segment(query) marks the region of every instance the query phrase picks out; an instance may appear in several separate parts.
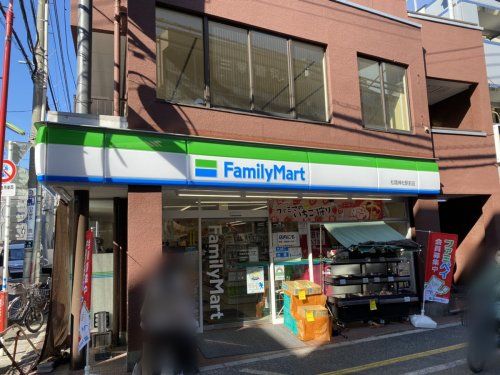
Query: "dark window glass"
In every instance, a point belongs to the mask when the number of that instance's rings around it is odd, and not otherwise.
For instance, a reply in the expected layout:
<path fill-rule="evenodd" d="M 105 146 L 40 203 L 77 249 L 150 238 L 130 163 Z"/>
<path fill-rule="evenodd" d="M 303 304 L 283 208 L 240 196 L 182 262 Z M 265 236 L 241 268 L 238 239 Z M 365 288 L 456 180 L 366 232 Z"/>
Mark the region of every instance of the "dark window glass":
<path fill-rule="evenodd" d="M 196 17 L 165 9 L 157 8 L 156 13 L 157 72 L 157 96 L 162 99 L 191 104 L 204 104 L 204 71 L 203 48 L 203 25 L 202 18 Z"/>
<path fill-rule="evenodd" d="M 251 39 L 253 87 L 254 110 L 261 112 L 267 112 L 285 114 L 290 114 L 290 94 L 288 62 L 287 43 L 286 39 L 258 32 L 251 31 Z"/>
<path fill-rule="evenodd" d="M 293 70 L 293 77 L 295 88 L 295 109 L 297 113 L 297 117 L 319 121 L 326 121 L 325 102 L 325 86 L 323 62 L 324 58 L 324 50 L 320 47 L 304 43 L 293 41 L 292 46 Z"/>
<path fill-rule="evenodd" d="M 214 22 L 209 22 L 209 51 L 211 103 L 215 106 L 219 106 L 250 110 L 251 106 L 248 42 L 248 34 L 247 30 L 242 29 Z"/>
<path fill-rule="evenodd" d="M 358 58 L 358 68 L 360 84 L 361 99 L 363 122 L 366 127 L 385 130 L 391 130 L 407 132 L 411 130 L 406 81 L 406 69 L 400 66 L 383 62 L 376 61 L 364 58 Z"/>

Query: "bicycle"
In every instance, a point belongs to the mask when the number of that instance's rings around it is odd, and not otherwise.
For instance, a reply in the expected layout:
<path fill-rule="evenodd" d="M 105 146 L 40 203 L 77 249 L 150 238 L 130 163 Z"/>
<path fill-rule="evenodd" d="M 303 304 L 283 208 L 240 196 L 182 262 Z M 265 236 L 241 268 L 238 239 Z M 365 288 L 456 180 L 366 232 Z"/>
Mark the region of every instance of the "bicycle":
<path fill-rule="evenodd" d="M 9 302 L 8 309 L 8 317 L 10 323 L 16 323 L 25 325 L 28 331 L 32 333 L 36 333 L 40 330 L 44 323 L 50 300 L 50 288 L 49 283 L 34 285 L 27 287 L 21 283 L 11 284 L 9 287 L 9 294 L 15 296 L 13 300 Z"/>

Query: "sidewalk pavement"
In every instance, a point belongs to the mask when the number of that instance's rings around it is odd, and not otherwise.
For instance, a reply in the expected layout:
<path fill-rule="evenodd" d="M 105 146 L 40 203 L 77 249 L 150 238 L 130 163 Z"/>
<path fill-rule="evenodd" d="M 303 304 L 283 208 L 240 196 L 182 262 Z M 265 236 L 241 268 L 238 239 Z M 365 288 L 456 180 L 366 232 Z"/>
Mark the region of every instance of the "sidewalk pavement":
<path fill-rule="evenodd" d="M 330 343 L 320 344 L 313 342 L 305 342 L 305 348 L 295 349 L 305 351 L 312 351 L 317 348 L 327 346 L 323 349 L 329 350 L 334 349 L 337 345 L 340 347 L 348 343 L 373 337 L 395 334 L 401 332 L 416 330 L 410 323 L 393 323 L 379 326 L 370 326 L 364 325 L 352 326 L 342 332 L 346 337 L 339 336 L 333 337 Z M 278 357 L 285 356 L 294 349 L 285 349 L 283 350 L 268 352 L 263 352 L 246 355 L 232 356 L 221 356 L 217 358 L 208 359 L 199 354 L 199 358 L 200 368 L 202 372 L 212 370 L 226 363 L 249 362 L 257 360 L 258 358 L 274 356 Z M 126 374 L 126 353 L 122 351 L 113 353 L 113 357 L 107 360 L 91 365 L 91 375 L 113 375 Z M 449 316 L 437 319 L 438 325 L 446 325 L 461 322 L 461 316 Z M 75 371 L 70 371 L 68 364 L 58 367 L 54 373 L 58 375 L 66 374 L 79 375 L 83 375 L 83 370 Z M 3 373 L 2 365 L 9 358 L 5 357 L 1 357 L 0 362 L 0 373 Z M 41 335 L 35 338 L 39 346 L 43 345 L 43 339 Z"/>
<path fill-rule="evenodd" d="M 33 367 L 38 359 L 38 353 L 35 352 L 24 336 L 21 335 L 18 340 L 15 358 L 16 362 L 18 362 L 22 369 L 26 372 Z M 42 349 L 45 337 L 46 326 L 45 323 L 37 333 L 31 333 L 24 327 L 20 327 L 26 335 L 32 342 L 38 350 Z M 18 374 L 18 371 L 16 370 L 8 356 L 1 350 L 0 359 L 0 374 Z M 4 344 L 9 352 L 14 355 L 15 343 L 16 330 L 9 330 L 4 339 Z"/>

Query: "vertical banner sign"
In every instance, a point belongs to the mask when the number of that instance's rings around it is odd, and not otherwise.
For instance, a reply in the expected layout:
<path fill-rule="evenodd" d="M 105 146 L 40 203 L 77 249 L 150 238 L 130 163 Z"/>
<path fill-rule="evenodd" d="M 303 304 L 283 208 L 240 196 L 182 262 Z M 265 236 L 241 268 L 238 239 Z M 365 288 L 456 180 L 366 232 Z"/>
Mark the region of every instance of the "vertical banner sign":
<path fill-rule="evenodd" d="M 455 252 L 457 247 L 458 237 L 456 234 L 439 233 L 430 233 L 428 241 L 426 263 L 425 283 L 424 290 L 424 300 L 431 301 L 447 304 L 449 303 L 450 293 L 453 277 L 455 261 Z"/>
<path fill-rule="evenodd" d="M 80 337 L 78 347 L 79 352 L 87 345 L 90 340 L 90 318 L 91 296 L 92 268 L 92 257 L 94 246 L 94 238 L 92 230 L 88 230 L 86 233 L 86 240 L 84 258 L 84 265 L 81 294 L 80 328 L 79 331 Z"/>

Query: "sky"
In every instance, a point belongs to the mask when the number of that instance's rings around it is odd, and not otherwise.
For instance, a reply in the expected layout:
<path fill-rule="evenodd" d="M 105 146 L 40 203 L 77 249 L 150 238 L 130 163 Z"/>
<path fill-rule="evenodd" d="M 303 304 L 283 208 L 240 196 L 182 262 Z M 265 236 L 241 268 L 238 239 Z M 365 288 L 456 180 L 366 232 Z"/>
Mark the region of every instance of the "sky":
<path fill-rule="evenodd" d="M 49 25 L 48 46 L 49 74 L 54 92 L 54 99 L 48 92 L 50 110 L 54 109 L 53 99 L 55 100 L 60 111 L 72 110 L 68 107 L 68 101 L 72 107 L 75 84 L 75 71 L 76 57 L 70 29 L 70 0 L 49 0 Z M 31 117 L 33 86 L 28 67 L 13 37 L 10 70 L 7 121 L 12 123 L 26 131 L 26 136 L 21 136 L 10 130 L 6 129 L 6 140 L 27 141 L 31 124 Z M 27 30 L 23 21 L 19 0 L 14 0 L 14 28 L 29 57 L 32 59 L 27 40 Z M 31 9 L 31 3 L 33 3 L 36 11 L 38 0 L 23 0 L 25 5 L 32 38 L 36 40 L 36 33 L 34 21 Z M 5 18 L 0 13 L 0 65 L 3 60 L 5 32 Z M 7 10 L 8 0 L 0 0 L 3 7 Z M 3 66 L 0 67 L 3 77 Z M 56 23 L 56 12 L 58 21 Z M 62 51 L 59 45 L 63 46 Z"/>

